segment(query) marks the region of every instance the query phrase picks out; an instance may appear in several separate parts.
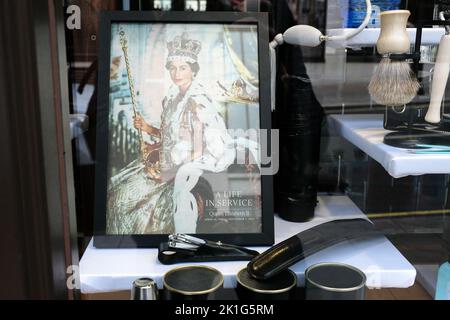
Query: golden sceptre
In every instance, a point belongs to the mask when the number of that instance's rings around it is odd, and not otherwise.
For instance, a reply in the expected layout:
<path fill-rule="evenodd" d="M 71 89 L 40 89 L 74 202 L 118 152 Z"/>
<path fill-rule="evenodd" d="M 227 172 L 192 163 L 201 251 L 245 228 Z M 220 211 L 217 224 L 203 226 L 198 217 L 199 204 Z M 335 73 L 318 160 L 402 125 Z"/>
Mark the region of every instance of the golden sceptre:
<path fill-rule="evenodd" d="M 124 55 L 126 66 L 130 92 L 131 96 L 133 111 L 135 118 L 137 115 L 136 100 L 135 94 L 133 77 L 132 76 L 130 64 L 128 54 L 128 40 L 126 39 L 125 32 L 121 29 L 119 33 L 120 38 L 120 42 Z M 146 160 L 146 153 L 147 153 L 145 144 L 143 138 L 142 131 L 139 127 L 138 131 L 139 137 L 139 144 L 140 154 L 142 159 Z"/>

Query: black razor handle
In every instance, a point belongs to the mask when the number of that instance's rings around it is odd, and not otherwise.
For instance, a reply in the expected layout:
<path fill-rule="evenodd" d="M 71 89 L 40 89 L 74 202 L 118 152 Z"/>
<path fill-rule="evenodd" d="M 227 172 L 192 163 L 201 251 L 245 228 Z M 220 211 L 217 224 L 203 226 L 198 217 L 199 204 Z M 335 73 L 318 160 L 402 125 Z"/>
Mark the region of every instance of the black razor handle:
<path fill-rule="evenodd" d="M 319 251 L 341 242 L 352 239 L 373 236 L 382 234 L 376 231 L 371 221 L 361 218 L 348 220 L 336 220 L 322 224 L 301 232 L 279 243 L 252 259 L 247 266 L 247 270 L 251 276 L 257 279 L 267 279 L 272 277 L 299 261 Z"/>

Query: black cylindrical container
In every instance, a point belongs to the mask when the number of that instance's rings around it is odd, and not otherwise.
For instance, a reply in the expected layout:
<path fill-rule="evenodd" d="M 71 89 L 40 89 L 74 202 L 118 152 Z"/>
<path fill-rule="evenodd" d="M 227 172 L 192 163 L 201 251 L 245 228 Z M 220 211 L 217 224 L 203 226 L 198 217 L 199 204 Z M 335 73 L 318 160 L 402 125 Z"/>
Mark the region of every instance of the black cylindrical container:
<path fill-rule="evenodd" d="M 286 220 L 296 222 L 302 222 L 310 220 L 314 215 L 314 211 L 317 201 L 317 192 L 320 150 L 321 125 L 323 117 L 323 110 L 314 95 L 311 84 L 306 77 L 292 76 L 286 76 L 283 81 L 285 89 L 285 99 L 284 108 L 279 116 L 280 132 L 280 167 L 276 185 L 277 199 L 277 209 L 280 217 Z"/>
<path fill-rule="evenodd" d="M 361 270 L 349 265 L 337 263 L 321 263 L 309 267 L 305 272 L 306 300 L 364 300 L 365 294 L 365 290 L 366 276 Z"/>
<path fill-rule="evenodd" d="M 169 271 L 165 274 L 163 279 L 164 291 L 164 296 L 165 300 L 214 300 L 216 292 L 223 286 L 224 279 L 222 274 L 217 270 L 213 268 L 205 266 L 183 266 Z"/>
<path fill-rule="evenodd" d="M 267 280 L 259 280 L 251 277 L 246 268 L 240 271 L 237 275 L 237 285 L 236 290 L 240 300 L 290 300 L 295 298 L 295 290 L 297 286 L 297 278 L 295 273 L 288 269 Z"/>

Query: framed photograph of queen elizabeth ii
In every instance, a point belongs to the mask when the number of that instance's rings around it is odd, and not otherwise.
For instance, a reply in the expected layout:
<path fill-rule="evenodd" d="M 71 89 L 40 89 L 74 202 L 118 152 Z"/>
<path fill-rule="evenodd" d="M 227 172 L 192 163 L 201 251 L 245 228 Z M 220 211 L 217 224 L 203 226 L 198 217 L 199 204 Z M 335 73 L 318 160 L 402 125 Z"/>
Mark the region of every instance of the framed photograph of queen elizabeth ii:
<path fill-rule="evenodd" d="M 180 233 L 240 245 L 269 245 L 273 243 L 272 175 L 263 173 L 262 153 L 270 150 L 270 142 L 264 129 L 271 129 L 269 57 L 267 18 L 265 13 L 205 12 L 108 12 L 103 14 L 101 20 L 97 133 L 96 202 L 94 246 L 99 247 L 154 247 L 167 240 L 169 234 Z"/>

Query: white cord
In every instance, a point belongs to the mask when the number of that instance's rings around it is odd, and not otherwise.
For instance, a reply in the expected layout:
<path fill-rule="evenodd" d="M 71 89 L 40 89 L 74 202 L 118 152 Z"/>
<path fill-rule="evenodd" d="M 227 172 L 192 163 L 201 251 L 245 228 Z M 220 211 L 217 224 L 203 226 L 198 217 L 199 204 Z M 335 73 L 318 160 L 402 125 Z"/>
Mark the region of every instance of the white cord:
<path fill-rule="evenodd" d="M 273 111 L 275 110 L 276 78 L 276 52 L 275 48 L 279 45 L 281 45 L 284 43 L 283 36 L 281 33 L 275 36 L 274 40 L 269 43 L 270 55 L 271 78 L 271 110 Z"/>
<path fill-rule="evenodd" d="M 360 26 L 356 29 L 350 31 L 349 33 L 337 36 L 325 36 L 325 40 L 330 41 L 345 41 L 357 35 L 365 29 L 369 22 L 371 17 L 372 11 L 372 7 L 371 2 L 370 0 L 366 0 L 366 15 L 364 20 Z"/>

